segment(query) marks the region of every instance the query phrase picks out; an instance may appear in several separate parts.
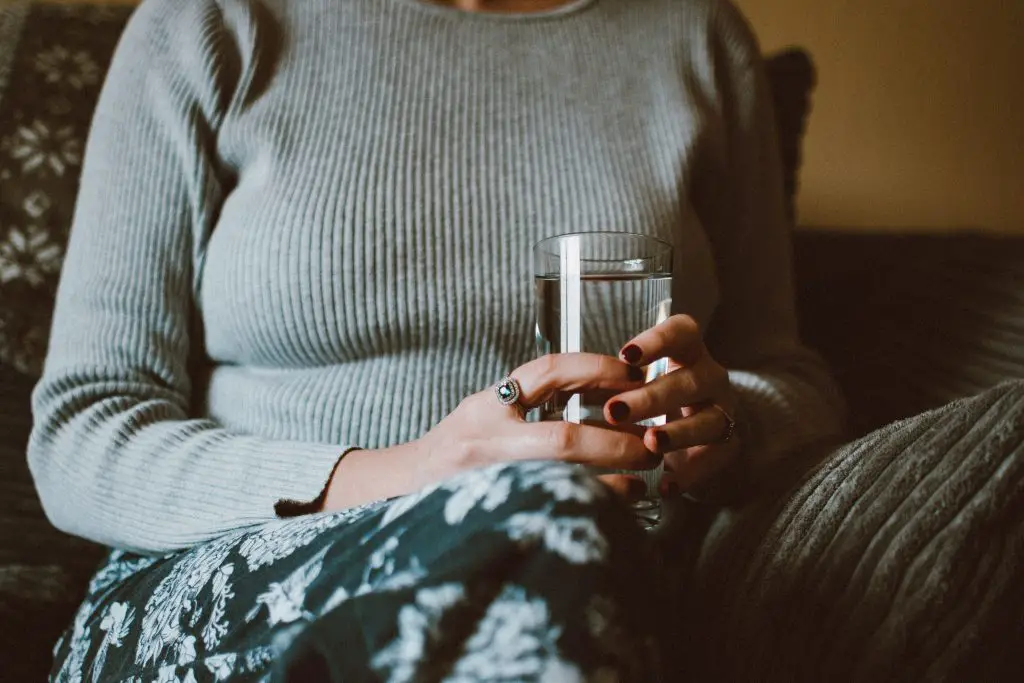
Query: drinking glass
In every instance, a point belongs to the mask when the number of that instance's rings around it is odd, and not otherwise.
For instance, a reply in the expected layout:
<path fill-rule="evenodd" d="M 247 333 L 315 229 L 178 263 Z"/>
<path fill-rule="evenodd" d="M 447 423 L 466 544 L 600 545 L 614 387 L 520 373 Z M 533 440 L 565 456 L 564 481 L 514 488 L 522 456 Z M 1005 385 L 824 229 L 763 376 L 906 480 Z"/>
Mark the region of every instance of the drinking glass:
<path fill-rule="evenodd" d="M 619 232 L 589 232 L 559 235 L 538 242 L 533 248 L 536 307 L 536 341 L 538 354 L 588 352 L 617 357 L 620 349 L 632 338 L 669 317 L 671 306 L 672 246 L 663 241 L 647 235 Z M 560 393 L 539 409 L 539 420 L 563 420 L 575 423 L 604 423 L 603 406 L 609 396 Z M 628 471 L 641 478 L 647 486 L 646 496 L 633 506 L 641 526 L 649 530 L 656 528 L 661 518 L 661 504 L 657 486 L 664 467 L 659 466 L 655 471 Z M 667 372 L 667 358 L 653 362 L 644 368 L 647 383 Z M 656 426 L 665 424 L 665 415 L 637 423 L 643 426 Z"/>

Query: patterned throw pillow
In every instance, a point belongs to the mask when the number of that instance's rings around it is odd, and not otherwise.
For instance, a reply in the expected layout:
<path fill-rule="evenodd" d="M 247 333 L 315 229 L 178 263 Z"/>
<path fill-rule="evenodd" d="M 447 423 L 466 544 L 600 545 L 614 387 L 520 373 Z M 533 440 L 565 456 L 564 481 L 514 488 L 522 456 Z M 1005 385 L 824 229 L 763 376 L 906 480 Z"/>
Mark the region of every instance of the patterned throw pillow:
<path fill-rule="evenodd" d="M 52 307 L 75 200 L 84 144 L 99 90 L 118 38 L 130 13 L 130 8 L 83 5 L 33 4 L 22 2 L 0 7 L 0 361 L 31 375 L 39 375 L 45 353 Z"/>
<path fill-rule="evenodd" d="M 76 193 L 84 141 L 103 76 L 129 11 L 123 8 L 0 2 L 0 511 L 0 623 L 19 624 L 0 640 L 1 679 L 15 681 L 45 680 L 51 660 L 50 648 L 72 617 L 103 549 L 63 534 L 47 524 L 24 459 L 30 424 L 29 395 L 45 354 L 52 306 Z"/>

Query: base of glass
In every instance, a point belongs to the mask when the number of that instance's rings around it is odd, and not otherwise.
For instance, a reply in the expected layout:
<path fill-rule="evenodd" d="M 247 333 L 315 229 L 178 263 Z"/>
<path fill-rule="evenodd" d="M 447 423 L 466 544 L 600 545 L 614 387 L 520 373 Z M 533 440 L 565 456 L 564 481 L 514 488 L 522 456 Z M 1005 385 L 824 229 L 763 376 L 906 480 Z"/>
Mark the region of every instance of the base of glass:
<path fill-rule="evenodd" d="M 642 529 L 649 532 L 657 529 L 662 521 L 662 506 L 660 498 L 646 497 L 630 504 L 630 508 Z"/>

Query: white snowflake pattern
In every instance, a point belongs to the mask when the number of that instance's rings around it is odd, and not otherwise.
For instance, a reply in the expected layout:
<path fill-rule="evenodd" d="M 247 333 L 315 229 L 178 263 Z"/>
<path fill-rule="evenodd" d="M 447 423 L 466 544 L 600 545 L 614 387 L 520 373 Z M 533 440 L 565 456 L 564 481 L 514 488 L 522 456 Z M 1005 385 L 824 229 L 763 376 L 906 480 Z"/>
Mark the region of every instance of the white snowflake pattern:
<path fill-rule="evenodd" d="M 52 204 L 51 200 L 47 194 L 40 190 L 35 190 L 28 194 L 23 201 L 23 209 L 28 216 L 33 219 L 38 219 L 49 210 Z"/>
<path fill-rule="evenodd" d="M 105 633 L 93 661 L 93 683 L 99 683 L 109 648 L 120 648 L 128 635 L 135 616 L 135 611 L 128 603 L 114 602 L 107 609 L 99 625 L 100 630 Z"/>
<path fill-rule="evenodd" d="M 14 136 L 6 145 L 12 158 L 21 162 L 23 173 L 50 171 L 62 177 L 69 167 L 77 166 L 81 163 L 82 142 L 71 125 L 54 130 L 41 121 L 36 119 L 32 124 L 19 127 Z"/>
<path fill-rule="evenodd" d="M 425 660 L 424 656 L 442 637 L 440 622 L 447 612 L 466 600 L 465 590 L 460 584 L 451 583 L 438 586 L 423 588 L 417 592 L 414 604 L 402 606 L 398 616 L 398 637 L 373 657 L 372 666 L 382 673 L 387 672 L 387 683 L 403 683 L 418 680 L 418 668 Z"/>
<path fill-rule="evenodd" d="M 581 517 L 557 517 L 547 511 L 517 513 L 508 519 L 503 526 L 511 539 L 523 545 L 542 543 L 545 548 L 574 564 L 583 564 L 603 561 L 608 554 L 609 543 L 600 531 L 593 519 Z"/>
<path fill-rule="evenodd" d="M 98 64 L 87 51 L 83 50 L 72 51 L 62 46 L 55 46 L 50 49 L 38 54 L 34 61 L 34 67 L 47 83 L 54 84 L 65 83 L 76 89 L 81 89 L 88 85 L 94 85 L 99 81 L 101 74 L 100 68 Z"/>
<path fill-rule="evenodd" d="M 41 286 L 48 275 L 55 274 L 59 271 L 64 253 L 62 247 L 51 240 L 48 232 L 35 226 L 29 226 L 25 231 L 15 227 L 10 228 L 7 239 L 0 243 L 0 283 L 22 280 L 33 286 Z"/>
<path fill-rule="evenodd" d="M 457 661 L 450 675 L 445 679 L 446 683 L 477 683 L 481 682 L 508 683 L 515 681 L 532 680 L 565 683 L 585 680 L 580 669 L 560 656 L 557 642 L 561 634 L 561 628 L 551 624 L 549 611 L 545 602 L 539 598 L 528 598 L 523 588 L 516 586 L 507 586 L 495 601 L 491 604 L 464 648 L 464 653 Z"/>

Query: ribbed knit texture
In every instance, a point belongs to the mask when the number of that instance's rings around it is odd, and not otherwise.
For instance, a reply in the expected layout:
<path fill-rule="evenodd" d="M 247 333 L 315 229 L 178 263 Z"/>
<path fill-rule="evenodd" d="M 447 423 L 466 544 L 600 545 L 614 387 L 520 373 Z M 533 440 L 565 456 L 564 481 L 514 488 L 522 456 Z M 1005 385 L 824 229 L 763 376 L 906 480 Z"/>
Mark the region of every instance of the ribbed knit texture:
<path fill-rule="evenodd" d="M 674 308 L 702 321 L 715 356 L 732 370 L 750 429 L 749 455 L 764 460 L 837 433 L 839 411 L 825 370 L 797 340 L 785 213 L 775 131 L 757 44 L 733 5 L 709 0 L 593 0 L 554 14 L 523 17 L 472 15 L 405 0 L 264 1 L 150 0 L 135 13 L 117 53 L 94 122 L 44 376 L 35 393 L 30 462 L 47 513 L 58 527 L 104 543 L 149 553 L 185 547 L 272 517 L 275 501 L 315 499 L 345 448 L 391 445 L 419 437 L 460 402 L 534 355 L 530 244 L 560 232 L 608 229 L 655 234 L 675 244 Z"/>
<path fill-rule="evenodd" d="M 1024 676 L 1021 648 L 1024 638 L 1024 444 L 1024 381 L 1003 384 L 982 394 L 888 426 L 841 448 L 785 495 L 765 496 L 758 505 L 716 516 L 685 598 L 686 637 L 681 641 L 687 675 L 699 681 L 1017 681 Z"/>

